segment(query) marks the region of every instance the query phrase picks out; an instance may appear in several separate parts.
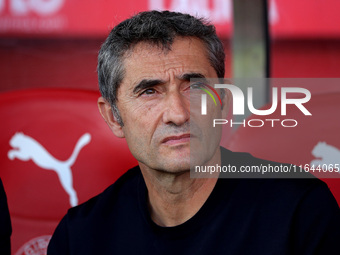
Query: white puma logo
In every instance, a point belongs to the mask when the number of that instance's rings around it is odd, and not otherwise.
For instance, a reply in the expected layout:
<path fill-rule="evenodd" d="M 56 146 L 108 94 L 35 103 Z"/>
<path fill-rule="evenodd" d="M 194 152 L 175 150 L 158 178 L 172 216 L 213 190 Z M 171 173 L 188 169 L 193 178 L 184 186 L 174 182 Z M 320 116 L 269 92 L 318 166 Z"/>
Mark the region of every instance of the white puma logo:
<path fill-rule="evenodd" d="M 317 159 L 311 161 L 310 165 L 318 166 L 322 169 L 328 169 L 328 166 L 333 165 L 333 168 L 335 164 L 340 163 L 340 150 L 335 147 L 328 144 L 324 142 L 320 142 L 313 148 L 312 153 Z"/>
<path fill-rule="evenodd" d="M 275 0 L 272 0 L 269 4 L 269 18 L 270 24 L 274 24 L 278 23 L 280 16 L 279 18 L 279 14 L 277 4 Z"/>
<path fill-rule="evenodd" d="M 81 149 L 90 142 L 91 138 L 90 134 L 86 133 L 79 139 L 76 145 L 72 154 L 69 159 L 65 161 L 61 161 L 56 159 L 38 142 L 32 138 L 26 135 L 21 132 L 18 132 L 13 136 L 9 142 L 13 149 L 8 152 L 8 158 L 11 160 L 17 158 L 23 161 L 27 161 L 31 159 L 35 164 L 44 169 L 48 170 L 52 170 L 56 172 L 58 176 L 62 186 L 66 192 L 69 196 L 70 200 L 70 205 L 75 207 L 78 203 L 78 199 L 77 194 L 73 186 L 73 180 L 72 176 L 71 167 L 74 163 Z"/>

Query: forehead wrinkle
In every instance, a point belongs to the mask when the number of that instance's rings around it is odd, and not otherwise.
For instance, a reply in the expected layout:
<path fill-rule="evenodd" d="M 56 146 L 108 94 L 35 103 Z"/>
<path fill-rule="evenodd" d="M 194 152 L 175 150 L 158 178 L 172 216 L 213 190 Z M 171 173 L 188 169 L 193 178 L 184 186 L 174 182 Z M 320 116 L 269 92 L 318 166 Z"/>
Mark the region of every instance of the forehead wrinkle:
<path fill-rule="evenodd" d="M 174 46 L 171 50 L 165 51 L 155 45 L 151 45 L 145 41 L 137 44 L 133 47 L 125 54 L 124 63 L 125 74 L 124 80 L 134 87 L 144 79 L 149 80 L 161 80 L 167 82 L 176 78 L 182 80 L 180 76 L 183 76 L 184 73 L 200 73 L 207 77 L 207 68 L 202 69 L 202 63 L 206 62 L 205 65 L 211 67 L 210 62 L 207 58 L 205 50 L 201 51 L 200 49 L 200 45 L 196 45 L 193 51 L 191 51 L 193 42 L 192 38 L 187 38 L 188 40 L 185 48 L 178 52 L 178 50 L 174 51 Z M 200 61 L 196 58 L 203 53 L 204 57 L 204 61 L 202 61 L 202 55 Z M 205 49 L 200 41 L 201 47 L 201 49 Z M 150 68 L 145 69 L 145 65 Z M 176 42 L 171 45 L 175 46 Z M 129 80 L 125 79 L 129 76 Z"/>

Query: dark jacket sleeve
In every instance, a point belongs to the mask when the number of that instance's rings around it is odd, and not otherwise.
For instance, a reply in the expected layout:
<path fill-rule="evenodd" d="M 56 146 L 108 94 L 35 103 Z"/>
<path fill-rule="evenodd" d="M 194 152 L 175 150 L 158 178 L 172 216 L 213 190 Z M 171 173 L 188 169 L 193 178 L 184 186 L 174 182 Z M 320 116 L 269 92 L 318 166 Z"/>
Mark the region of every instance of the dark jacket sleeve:
<path fill-rule="evenodd" d="M 10 237 L 12 232 L 10 216 L 7 203 L 7 199 L 1 179 L 0 180 L 0 254 L 6 255 L 10 255 L 11 254 L 10 241 Z"/>
<path fill-rule="evenodd" d="M 328 188 L 326 184 L 324 184 L 313 188 L 306 194 L 296 211 L 293 233 L 292 234 L 294 246 L 296 247 L 294 254 L 304 255 L 311 254 L 325 254 L 329 255 L 333 254 L 336 255 L 340 254 L 340 247 L 339 243 L 340 239 L 340 209 L 335 199 Z"/>
<path fill-rule="evenodd" d="M 70 254 L 69 247 L 68 233 L 67 220 L 67 214 L 60 222 L 55 231 L 49 243 L 47 253 L 49 255 L 66 255 Z"/>

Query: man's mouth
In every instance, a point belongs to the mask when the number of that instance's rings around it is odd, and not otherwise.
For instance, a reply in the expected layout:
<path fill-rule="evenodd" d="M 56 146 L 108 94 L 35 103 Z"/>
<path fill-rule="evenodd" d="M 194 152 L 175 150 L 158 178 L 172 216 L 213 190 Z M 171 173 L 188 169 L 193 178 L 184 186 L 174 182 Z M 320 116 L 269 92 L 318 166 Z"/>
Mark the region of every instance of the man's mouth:
<path fill-rule="evenodd" d="M 188 133 L 189 134 L 185 134 L 177 136 L 172 136 L 166 137 L 166 138 L 162 140 L 162 144 L 171 145 L 175 145 L 183 143 L 189 143 L 190 139 L 190 134 Z"/>

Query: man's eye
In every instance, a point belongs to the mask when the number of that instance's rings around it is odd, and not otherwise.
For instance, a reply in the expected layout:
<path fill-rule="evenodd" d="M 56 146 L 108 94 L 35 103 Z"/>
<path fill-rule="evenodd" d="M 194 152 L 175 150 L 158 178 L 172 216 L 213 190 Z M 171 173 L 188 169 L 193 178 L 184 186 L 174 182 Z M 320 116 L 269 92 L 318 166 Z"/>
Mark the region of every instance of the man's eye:
<path fill-rule="evenodd" d="M 200 89 L 205 87 L 205 84 L 203 83 L 193 83 L 190 85 L 190 89 Z"/>
<path fill-rule="evenodd" d="M 156 93 L 156 90 L 151 88 L 150 88 L 148 89 L 147 89 L 143 91 L 142 92 L 140 95 L 151 95 Z"/>

